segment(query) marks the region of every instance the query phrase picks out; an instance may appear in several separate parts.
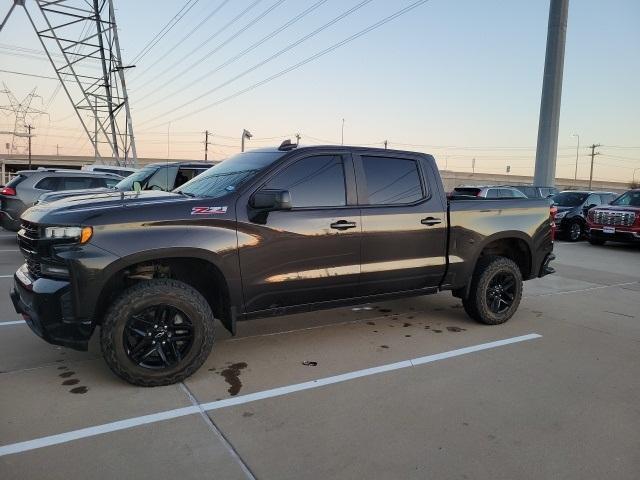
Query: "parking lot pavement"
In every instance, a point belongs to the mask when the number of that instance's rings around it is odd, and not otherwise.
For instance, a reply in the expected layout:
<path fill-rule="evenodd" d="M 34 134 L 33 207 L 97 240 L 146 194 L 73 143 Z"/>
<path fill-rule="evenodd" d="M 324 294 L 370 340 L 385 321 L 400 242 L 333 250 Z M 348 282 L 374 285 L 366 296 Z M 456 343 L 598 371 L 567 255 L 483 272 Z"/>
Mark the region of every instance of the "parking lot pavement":
<path fill-rule="evenodd" d="M 218 327 L 216 347 L 204 366 L 182 385 L 142 390 L 121 382 L 106 369 L 93 342 L 89 354 L 51 347 L 34 336 L 24 324 L 0 325 L 0 478 L 73 478 L 91 473 L 94 478 L 135 477 L 176 478 L 364 478 L 638 478 L 640 442 L 640 312 L 640 250 L 621 246 L 557 243 L 557 275 L 527 282 L 520 311 L 508 324 L 492 327 L 477 324 L 466 318 L 459 301 L 446 294 L 380 303 L 363 308 L 345 308 L 242 323 L 235 339 Z M 14 252 L 0 252 L 0 265 L 10 274 L 21 262 Z M 16 320 L 6 295 L 0 302 L 4 320 Z M 0 238 L 8 251 L 12 241 Z M 0 284 L 6 293 L 11 280 Z M 426 357 L 425 363 L 405 361 Z"/>

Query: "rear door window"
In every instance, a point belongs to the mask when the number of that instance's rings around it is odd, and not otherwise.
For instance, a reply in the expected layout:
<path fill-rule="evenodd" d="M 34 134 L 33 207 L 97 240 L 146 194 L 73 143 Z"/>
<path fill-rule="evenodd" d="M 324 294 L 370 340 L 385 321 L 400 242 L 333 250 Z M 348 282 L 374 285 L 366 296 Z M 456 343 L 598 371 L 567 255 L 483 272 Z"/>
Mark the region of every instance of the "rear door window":
<path fill-rule="evenodd" d="M 346 196 L 345 177 L 342 157 L 338 155 L 321 155 L 302 159 L 286 167 L 268 182 L 263 188 L 268 189 L 286 190 L 290 192 L 292 205 L 294 208 L 325 207 L 337 207 L 346 205 Z"/>
<path fill-rule="evenodd" d="M 52 191 L 58 190 L 59 180 L 61 180 L 57 177 L 45 177 L 37 183 L 34 187 L 41 190 Z"/>
<path fill-rule="evenodd" d="M 85 177 L 76 176 L 72 177 L 62 177 L 58 186 L 57 190 L 72 190 L 83 189 L 96 188 L 98 185 L 95 177 Z"/>
<path fill-rule="evenodd" d="M 515 196 L 513 191 L 510 189 L 499 189 L 499 197 L 502 198 L 512 198 Z"/>
<path fill-rule="evenodd" d="M 499 198 L 499 196 L 498 189 L 492 188 L 490 189 L 488 189 L 486 196 L 487 199 L 495 199 Z"/>
<path fill-rule="evenodd" d="M 425 198 L 425 192 L 423 188 L 417 162 L 411 159 L 373 156 L 362 156 L 362 161 L 365 174 L 369 205 L 384 205 L 409 204 Z"/>

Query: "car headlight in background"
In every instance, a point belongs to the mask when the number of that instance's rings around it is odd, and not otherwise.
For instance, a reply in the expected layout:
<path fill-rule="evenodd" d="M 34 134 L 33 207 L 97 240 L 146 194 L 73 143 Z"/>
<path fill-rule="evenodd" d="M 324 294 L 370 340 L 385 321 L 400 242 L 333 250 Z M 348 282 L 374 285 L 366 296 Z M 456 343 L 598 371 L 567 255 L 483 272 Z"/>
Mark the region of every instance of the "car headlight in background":
<path fill-rule="evenodd" d="M 66 226 L 62 227 L 45 227 L 45 237 L 51 239 L 77 239 L 82 245 L 91 239 L 93 232 L 92 227 L 73 227 Z"/>
<path fill-rule="evenodd" d="M 566 211 L 562 212 L 560 212 L 556 213 L 555 218 L 556 220 L 560 220 L 565 217 L 568 212 Z"/>

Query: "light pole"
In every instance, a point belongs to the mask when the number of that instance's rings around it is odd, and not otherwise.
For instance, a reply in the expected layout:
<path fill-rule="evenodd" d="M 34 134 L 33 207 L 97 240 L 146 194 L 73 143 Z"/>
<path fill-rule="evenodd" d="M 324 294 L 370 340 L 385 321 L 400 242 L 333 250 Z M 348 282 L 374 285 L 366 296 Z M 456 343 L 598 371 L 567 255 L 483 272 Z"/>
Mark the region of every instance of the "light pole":
<path fill-rule="evenodd" d="M 637 171 L 640 171 L 640 168 L 635 168 L 633 171 L 633 176 L 632 176 L 634 184 L 636 180 L 635 179 L 635 175 Z"/>
<path fill-rule="evenodd" d="M 342 118 L 341 139 L 341 145 L 344 145 L 344 128 L 345 120 L 346 119 Z"/>
<path fill-rule="evenodd" d="M 244 152 L 245 148 L 245 139 L 251 139 L 253 135 L 247 130 L 245 129 L 243 129 L 243 131 L 241 139 L 241 151 Z"/>
<path fill-rule="evenodd" d="M 570 136 L 575 137 L 577 137 L 576 158 L 575 166 L 574 179 L 574 187 L 576 186 L 577 180 L 578 161 L 579 157 L 579 153 L 580 139 L 579 134 L 575 133 Z"/>

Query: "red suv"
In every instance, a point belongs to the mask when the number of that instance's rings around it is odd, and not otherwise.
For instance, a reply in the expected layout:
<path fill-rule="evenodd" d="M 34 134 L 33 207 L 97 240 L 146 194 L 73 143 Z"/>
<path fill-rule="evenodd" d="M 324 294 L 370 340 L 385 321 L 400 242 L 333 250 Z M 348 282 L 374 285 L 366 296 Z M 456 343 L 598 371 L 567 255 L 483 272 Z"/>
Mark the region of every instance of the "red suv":
<path fill-rule="evenodd" d="M 618 242 L 635 243 L 640 243 L 640 189 L 630 190 L 623 194 L 606 206 L 601 206 L 590 209 L 588 213 L 587 220 L 589 235 L 589 243 L 596 245 L 601 245 L 609 240 Z"/>

